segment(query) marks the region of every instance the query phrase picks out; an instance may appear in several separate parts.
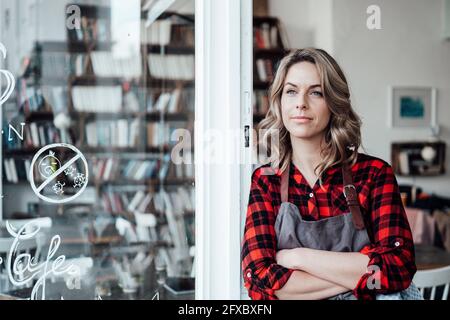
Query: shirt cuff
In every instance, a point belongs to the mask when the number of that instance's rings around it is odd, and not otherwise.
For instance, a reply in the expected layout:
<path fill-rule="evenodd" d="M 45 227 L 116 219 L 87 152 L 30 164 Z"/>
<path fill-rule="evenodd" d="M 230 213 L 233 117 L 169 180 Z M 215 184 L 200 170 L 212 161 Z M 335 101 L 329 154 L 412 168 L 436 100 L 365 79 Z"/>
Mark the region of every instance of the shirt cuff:
<path fill-rule="evenodd" d="M 286 283 L 289 279 L 294 270 L 293 269 L 289 269 L 275 263 L 270 266 L 271 267 L 265 268 L 259 272 L 254 272 L 249 268 L 246 269 L 244 274 L 245 282 L 249 283 L 248 288 L 255 287 L 265 295 L 269 296 L 269 299 L 278 299 L 275 295 L 275 291 L 281 289 Z"/>

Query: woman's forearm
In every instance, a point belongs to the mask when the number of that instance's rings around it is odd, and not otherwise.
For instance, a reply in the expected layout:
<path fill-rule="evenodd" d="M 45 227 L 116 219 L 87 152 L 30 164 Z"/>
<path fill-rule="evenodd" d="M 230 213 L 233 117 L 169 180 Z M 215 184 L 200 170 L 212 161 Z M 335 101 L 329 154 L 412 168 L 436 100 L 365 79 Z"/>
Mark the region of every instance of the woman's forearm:
<path fill-rule="evenodd" d="M 298 269 L 302 270 L 312 275 L 337 284 L 351 290 L 355 288 L 359 280 L 367 271 L 367 267 L 369 260 L 368 256 L 357 252 L 336 252 L 310 249 L 301 247 L 302 251 L 298 259 Z"/>
<path fill-rule="evenodd" d="M 275 294 L 280 300 L 310 300 L 325 299 L 341 293 L 350 291 L 346 288 L 326 280 L 322 279 L 303 271 L 296 270 L 291 275 L 285 285 L 281 289 L 276 291 Z"/>

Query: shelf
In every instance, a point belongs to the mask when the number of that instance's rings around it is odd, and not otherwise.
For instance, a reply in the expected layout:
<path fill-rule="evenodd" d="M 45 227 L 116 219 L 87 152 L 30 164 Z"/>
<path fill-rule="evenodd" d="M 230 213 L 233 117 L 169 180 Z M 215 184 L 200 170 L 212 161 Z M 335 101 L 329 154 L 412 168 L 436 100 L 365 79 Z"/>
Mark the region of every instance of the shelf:
<path fill-rule="evenodd" d="M 173 16 L 177 17 L 193 24 L 195 23 L 195 15 L 191 14 L 184 14 L 174 11 L 164 11 L 158 16 L 156 20 L 162 20 L 170 18 Z M 151 11 L 152 6 L 150 6 L 150 8 L 145 9 L 141 7 L 141 13 L 147 13 L 150 9 Z M 145 16 L 140 20 L 146 20 Z"/>
<path fill-rule="evenodd" d="M 87 86 L 100 84 L 119 85 L 123 84 L 125 82 L 129 82 L 140 87 L 155 88 L 171 88 L 182 87 L 193 88 L 195 84 L 195 80 L 182 80 L 164 79 L 147 77 L 143 77 L 131 79 L 128 79 L 124 77 L 101 77 L 94 75 L 85 75 L 81 76 L 71 76 L 67 79 L 43 79 L 44 81 L 53 82 L 60 82 L 66 80 L 73 85 L 82 86 Z"/>
<path fill-rule="evenodd" d="M 265 118 L 266 114 L 253 114 L 253 121 L 255 122 L 259 122 Z"/>
<path fill-rule="evenodd" d="M 195 48 L 193 47 L 177 46 L 168 45 L 164 46 L 158 45 L 147 44 L 142 46 L 144 47 L 142 48 L 146 49 L 147 53 L 151 53 L 172 54 L 185 54 L 183 55 L 191 54 L 195 54 Z"/>
<path fill-rule="evenodd" d="M 95 118 L 99 118 L 103 119 L 108 118 L 112 119 L 121 118 L 133 118 L 140 117 L 145 118 L 148 120 L 158 120 L 162 119 L 168 121 L 186 121 L 189 119 L 190 113 L 184 111 L 176 113 L 161 112 L 157 111 L 149 112 L 133 112 L 129 111 L 109 112 L 92 112 L 72 111 L 68 113 L 72 117 L 78 117 L 88 119 Z M 51 121 L 54 119 L 54 115 L 52 111 L 35 111 L 27 114 L 25 118 L 27 122 L 44 121 Z"/>
<path fill-rule="evenodd" d="M 24 149 L 16 149 L 10 150 L 4 149 L 3 152 L 5 156 L 31 156 L 38 152 L 40 148 L 26 148 Z"/>
<path fill-rule="evenodd" d="M 188 88 L 194 88 L 195 84 L 195 80 L 176 80 L 172 79 L 157 78 L 147 77 L 140 85 L 145 86 L 151 88 L 175 88 L 179 87 Z"/>
<path fill-rule="evenodd" d="M 265 16 L 254 16 L 253 19 L 253 25 L 259 25 L 263 23 L 268 23 L 272 25 L 274 25 L 278 24 L 279 20 L 279 19 L 275 17 Z"/>
<path fill-rule="evenodd" d="M 51 121 L 54 119 L 54 115 L 52 111 L 33 111 L 25 114 L 25 119 L 27 122 L 44 121 Z"/>
<path fill-rule="evenodd" d="M 117 155 L 121 153 L 130 154 L 140 154 L 163 153 L 165 154 L 171 152 L 174 146 L 164 145 L 166 146 L 154 147 L 123 147 L 125 148 L 117 147 L 102 147 L 80 146 L 76 146 L 81 152 L 87 156 L 92 154 L 113 153 Z M 9 157 L 34 156 L 42 147 L 37 148 L 18 149 L 12 150 L 3 150 L 4 156 Z M 193 152 L 193 147 L 189 150 Z M 183 150 L 189 151 L 188 148 Z"/>
<path fill-rule="evenodd" d="M 38 42 L 36 45 L 37 50 L 42 51 L 60 52 L 81 53 L 85 53 L 91 50 L 111 50 L 114 43 L 112 42 L 105 42 L 91 41 L 93 42 L 75 41 L 68 40 L 66 41 L 46 41 Z"/>
<path fill-rule="evenodd" d="M 85 16 L 89 18 L 110 19 L 111 17 L 111 7 L 107 6 L 89 5 L 77 4 L 80 8 L 81 13 L 82 11 L 82 16 Z"/>
<path fill-rule="evenodd" d="M 272 82 L 267 81 L 263 81 L 255 80 L 253 83 L 254 90 L 255 89 L 268 89 L 270 86 Z"/>
<path fill-rule="evenodd" d="M 144 118 L 147 120 L 155 120 L 176 121 L 187 121 L 190 115 L 186 112 L 173 113 L 161 112 L 163 113 L 157 111 L 153 112 L 132 112 L 122 111 L 120 112 L 73 112 L 73 115 L 78 115 L 87 119 L 98 118 L 102 119 L 109 118 L 107 119 L 128 118 Z"/>
<path fill-rule="evenodd" d="M 289 51 L 285 49 L 281 48 L 254 48 L 254 55 L 257 56 L 279 56 L 281 57 L 287 54 Z"/>
<path fill-rule="evenodd" d="M 60 86 L 69 84 L 73 86 L 79 86 L 108 85 L 121 85 L 125 82 L 131 82 L 131 84 L 142 88 L 157 89 L 172 89 L 181 87 L 184 88 L 194 88 L 195 84 L 195 80 L 181 80 L 157 78 L 135 78 L 131 79 L 123 77 L 101 77 L 94 75 L 89 75 L 75 76 L 71 75 L 66 78 L 62 77 L 58 78 L 41 78 L 35 81 L 30 86 L 34 85 L 55 86 Z"/>
<path fill-rule="evenodd" d="M 155 186 L 163 184 L 166 185 L 176 185 L 195 184 L 195 178 L 165 178 L 163 179 L 153 178 L 150 179 L 138 180 L 127 179 L 115 180 L 105 180 L 107 181 L 97 179 L 94 183 L 97 185 L 104 185 L 108 186 L 115 185 L 119 186 L 128 185 L 136 185 Z"/>
<path fill-rule="evenodd" d="M 121 216 L 129 220 L 134 221 L 134 212 L 124 211 L 122 212 L 107 212 L 113 215 L 120 216 Z M 151 212 L 146 212 L 153 214 L 160 220 L 165 217 L 165 212 L 163 211 L 158 210 L 154 210 Z M 183 217 L 195 217 L 195 210 L 184 210 L 182 214 L 180 215 Z M 157 221 L 160 222 L 165 222 L 163 221 Z"/>
<path fill-rule="evenodd" d="M 103 245 L 108 244 L 117 243 L 121 242 L 124 239 L 120 236 L 105 236 L 107 237 L 83 238 L 62 238 L 61 243 L 66 245 L 73 244 L 84 244 Z"/>
<path fill-rule="evenodd" d="M 79 147 L 80 151 L 87 154 L 96 153 L 116 153 L 114 154 L 121 153 L 159 153 L 164 152 L 162 153 L 170 152 L 173 146 L 166 146 L 154 147 L 142 147 L 138 146 L 134 147 L 103 147 L 81 146 Z"/>
<path fill-rule="evenodd" d="M 165 113 L 157 112 L 148 112 L 143 114 L 143 115 L 146 119 L 147 120 L 157 120 L 161 119 L 161 117 L 166 121 L 185 121 L 189 120 L 190 113 L 186 112 L 171 113 L 163 112 Z"/>

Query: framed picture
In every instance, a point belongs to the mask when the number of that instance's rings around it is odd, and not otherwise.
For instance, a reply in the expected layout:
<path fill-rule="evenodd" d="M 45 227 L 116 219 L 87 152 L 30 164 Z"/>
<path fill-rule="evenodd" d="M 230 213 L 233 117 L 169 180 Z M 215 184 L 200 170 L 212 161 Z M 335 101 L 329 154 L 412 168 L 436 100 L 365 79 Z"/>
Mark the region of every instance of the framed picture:
<path fill-rule="evenodd" d="M 436 127 L 436 88 L 420 87 L 389 87 L 389 101 L 390 111 L 388 112 L 389 116 L 389 123 L 390 127 Z"/>

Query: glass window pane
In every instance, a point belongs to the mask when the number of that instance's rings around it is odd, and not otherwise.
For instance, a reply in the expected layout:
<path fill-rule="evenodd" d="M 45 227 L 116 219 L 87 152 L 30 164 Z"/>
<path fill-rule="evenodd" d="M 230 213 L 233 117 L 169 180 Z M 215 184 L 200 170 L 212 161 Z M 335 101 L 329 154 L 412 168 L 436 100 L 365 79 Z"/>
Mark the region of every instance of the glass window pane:
<path fill-rule="evenodd" d="M 7 71 L 1 79 L 2 164 L 0 240 L 0 294 L 19 298 L 50 299 L 194 299 L 194 294 L 195 200 L 193 151 L 195 77 L 194 72 L 194 0 L 79 1 L 75 3 L 49 0 L 20 2 L 26 8 L 19 8 L 13 0 L 0 0 L 1 42 L 7 57 L 0 62 L 1 69 Z M 50 261 L 47 277 L 42 274 L 44 263 Z"/>

